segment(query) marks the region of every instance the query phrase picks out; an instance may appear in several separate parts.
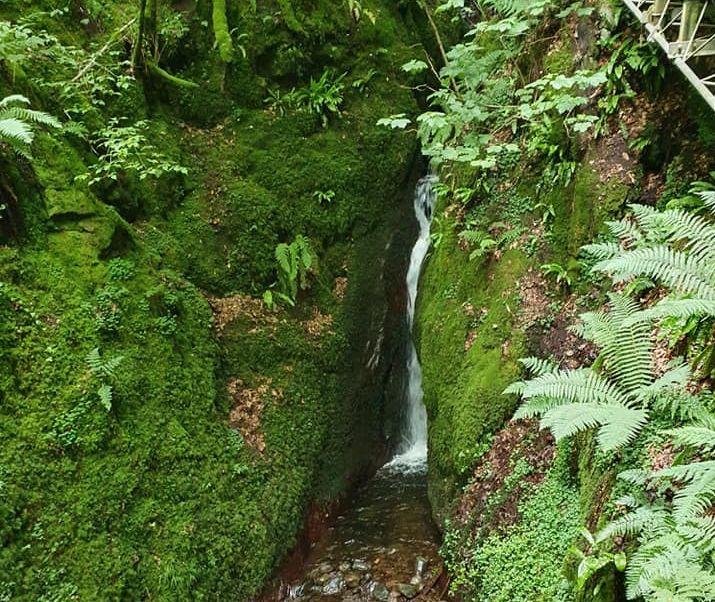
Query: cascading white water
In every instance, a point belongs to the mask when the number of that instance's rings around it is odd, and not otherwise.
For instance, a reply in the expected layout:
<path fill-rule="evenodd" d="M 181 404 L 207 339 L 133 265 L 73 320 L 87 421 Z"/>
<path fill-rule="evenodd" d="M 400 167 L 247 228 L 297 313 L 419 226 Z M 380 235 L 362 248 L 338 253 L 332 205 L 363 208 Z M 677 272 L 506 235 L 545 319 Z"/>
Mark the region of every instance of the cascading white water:
<path fill-rule="evenodd" d="M 415 191 L 414 208 L 419 227 L 419 233 L 411 253 L 409 268 L 406 276 L 407 302 L 406 316 L 409 335 L 407 363 L 406 412 L 401 441 L 390 465 L 407 469 L 425 466 L 427 455 L 427 417 L 423 399 L 421 368 L 412 336 L 418 285 L 423 263 L 430 246 L 430 227 L 436 200 L 436 194 L 433 187 L 437 180 L 435 176 L 427 176 L 419 181 Z"/>

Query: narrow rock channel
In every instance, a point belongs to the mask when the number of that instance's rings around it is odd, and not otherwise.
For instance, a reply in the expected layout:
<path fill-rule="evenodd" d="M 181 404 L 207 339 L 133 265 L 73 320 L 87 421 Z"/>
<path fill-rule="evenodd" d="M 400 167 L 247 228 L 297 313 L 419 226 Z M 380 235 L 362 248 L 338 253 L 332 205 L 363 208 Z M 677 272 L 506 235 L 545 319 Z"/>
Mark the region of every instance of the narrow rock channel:
<path fill-rule="evenodd" d="M 373 478 L 358 491 L 351 507 L 343 514 L 314 547 L 307 559 L 303 575 L 288 588 L 284 599 L 306 601 L 353 601 L 374 600 L 384 602 L 408 599 L 439 600 L 437 582 L 442 568 L 438 554 L 439 534 L 433 522 L 427 494 L 427 418 L 422 399 L 421 370 L 413 341 L 409 336 L 408 345 L 401 439 L 391 461 L 381 468 Z M 407 301 L 406 319 L 408 328 L 412 330 L 420 272 L 430 244 L 430 225 L 435 204 L 434 177 L 428 176 L 419 181 L 415 193 L 414 208 L 419 227 L 418 237 L 413 247 L 406 277 Z"/>

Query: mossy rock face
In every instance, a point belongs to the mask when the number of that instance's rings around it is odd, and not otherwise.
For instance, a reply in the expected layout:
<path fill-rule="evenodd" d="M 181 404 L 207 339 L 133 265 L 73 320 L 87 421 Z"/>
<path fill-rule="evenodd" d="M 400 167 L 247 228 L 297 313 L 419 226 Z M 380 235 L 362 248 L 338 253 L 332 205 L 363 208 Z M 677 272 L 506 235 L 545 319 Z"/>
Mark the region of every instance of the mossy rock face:
<path fill-rule="evenodd" d="M 414 233 L 411 198 L 416 140 L 410 135 L 375 126 L 380 116 L 417 112 L 416 102 L 395 76 L 417 40 L 391 2 L 366 1 L 380 19 L 355 24 L 342 3 L 320 2 L 261 3 L 258 12 L 230 4 L 227 25 L 247 34 L 245 60 L 238 48 L 228 68 L 219 59 L 209 27 L 211 3 L 201 1 L 183 14 L 189 28 L 180 46 L 161 58 L 167 71 L 203 84 L 196 90 L 179 89 L 153 74 L 91 115 L 93 129 L 113 116 L 147 120 L 150 141 L 158 151 L 191 169 L 187 178 L 140 179 L 137 174 L 121 174 L 120 185 L 86 185 L 77 180 L 96 158 L 72 137 L 38 135 L 32 169 L 4 170 L 17 192 L 26 235 L 12 239 L 16 248 L 0 247 L 0 412 L 0 483 L 7 485 L 0 500 L 0 596 L 20 600 L 63 599 L 252 600 L 295 542 L 308 502 L 331 500 L 372 468 L 394 441 L 404 358 L 404 268 Z M 303 110 L 280 116 L 263 105 L 267 88 L 301 86 L 327 69 L 348 73 L 341 113 L 330 115 L 325 128 L 319 116 Z M 308 290 L 300 292 L 297 307 L 268 312 L 258 297 L 277 280 L 275 246 L 300 234 L 309 238 L 316 253 Z M 74 44 L 103 43 L 114 28 L 123 26 L 134 6 L 112 3 L 103 8 L 103 28 L 84 28 L 62 15 L 46 26 Z M 242 312 L 229 319 L 213 308 L 239 294 L 258 314 L 271 316 L 265 324 Z M 103 359 L 122 358 L 106 380 L 91 369 L 86 356 L 96 348 Z M 247 428 L 240 401 L 260 398 L 257 427 Z M 379 71 L 362 91 L 351 86 L 374 66 Z M 334 200 L 321 203 L 314 193 L 331 191 Z M 111 401 L 98 393 L 104 385 L 111 386 Z M 38 106 L 55 106 L 38 91 Z"/>
<path fill-rule="evenodd" d="M 419 353 L 423 371 L 424 398 L 430 422 L 429 433 L 430 494 L 436 513 L 443 514 L 453 499 L 461 482 L 486 444 L 489 436 L 499 428 L 514 410 L 514 401 L 501 393 L 520 373 L 516 360 L 524 353 L 525 336 L 512 324 L 518 308 L 516 283 L 528 266 L 527 258 L 516 249 L 506 251 L 498 260 L 491 258 L 470 262 L 466 253 L 459 248 L 451 220 L 447 219 L 441 226 L 443 234 L 438 247 L 429 259 L 423 277 L 418 308 Z"/>

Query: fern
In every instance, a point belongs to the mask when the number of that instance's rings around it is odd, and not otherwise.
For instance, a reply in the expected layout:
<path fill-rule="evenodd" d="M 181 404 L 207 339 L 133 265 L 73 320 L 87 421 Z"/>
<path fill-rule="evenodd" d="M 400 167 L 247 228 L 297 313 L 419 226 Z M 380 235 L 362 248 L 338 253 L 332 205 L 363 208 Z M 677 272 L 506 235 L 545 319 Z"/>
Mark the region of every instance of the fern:
<path fill-rule="evenodd" d="M 715 191 L 699 191 L 698 195 L 703 201 L 710 216 L 696 215 L 680 209 L 670 209 L 663 211 L 641 205 L 630 205 L 635 222 L 629 219 L 609 223 L 610 234 L 621 240 L 621 245 L 611 242 L 585 246 L 582 251 L 598 260 L 592 271 L 610 273 L 616 281 L 623 281 L 633 278 L 646 277 L 671 289 L 671 295 L 640 315 L 644 321 L 669 317 L 685 319 L 702 316 L 715 316 L 715 226 L 712 222 L 712 215 L 715 211 Z"/>
<path fill-rule="evenodd" d="M 31 158 L 29 148 L 34 139 L 34 130 L 36 126 L 45 126 L 59 129 L 60 123 L 55 118 L 44 112 L 28 109 L 25 105 L 29 105 L 30 101 L 22 95 L 9 95 L 0 100 L 0 143 L 5 143 L 18 154 L 28 159 Z"/>
<path fill-rule="evenodd" d="M 116 379 L 116 370 L 124 359 L 123 356 L 117 356 L 105 360 L 101 356 L 98 348 L 93 348 L 86 357 L 86 362 L 92 375 L 96 377 L 100 382 L 99 386 L 96 393 L 102 406 L 109 412 L 112 408 L 114 392 L 111 382 Z"/>
<path fill-rule="evenodd" d="M 715 571 L 710 557 L 715 547 L 715 518 L 712 514 L 715 497 L 715 460 L 706 460 L 678 465 L 648 473 L 642 470 L 630 470 L 619 474 L 619 478 L 635 485 L 645 494 L 639 496 L 643 503 L 609 523 L 593 538 L 599 544 L 617 537 L 638 538 L 639 545 L 628 561 L 626 568 L 626 594 L 629 599 L 642 598 L 649 602 L 664 600 L 682 600 L 690 602 L 715 599 Z M 712 417 L 708 416 L 705 422 L 695 422 L 670 431 L 676 444 L 703 453 L 712 453 L 715 448 L 715 428 Z"/>
<path fill-rule="evenodd" d="M 515 414 L 515 418 L 541 417 L 542 426 L 550 428 L 557 441 L 585 430 L 596 430 L 599 446 L 607 452 L 632 442 L 648 421 L 649 412 L 648 405 L 655 397 L 683 387 L 690 375 L 687 367 L 679 363 L 657 379 L 653 374 L 651 364 L 653 345 L 649 323 L 637 318 L 640 312 L 636 303 L 624 296 L 611 294 L 607 311 L 582 314 L 582 324 L 576 329 L 585 337 L 601 347 L 600 369 L 584 368 L 573 370 L 559 370 L 552 364 L 533 357 L 521 361 L 536 377 L 514 383 L 505 390 L 506 394 L 518 394 L 525 401 Z"/>

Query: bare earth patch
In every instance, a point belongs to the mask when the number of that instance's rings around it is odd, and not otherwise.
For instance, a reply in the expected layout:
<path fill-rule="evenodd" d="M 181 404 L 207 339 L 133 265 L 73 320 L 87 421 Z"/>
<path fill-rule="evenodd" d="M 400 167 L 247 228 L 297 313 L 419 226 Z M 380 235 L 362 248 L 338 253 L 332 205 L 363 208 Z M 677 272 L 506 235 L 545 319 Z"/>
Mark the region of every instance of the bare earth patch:
<path fill-rule="evenodd" d="M 329 330 L 333 323 L 333 319 L 331 315 L 327 314 L 322 314 L 319 309 L 314 307 L 312 318 L 303 322 L 302 324 L 310 336 L 314 338 L 319 338 L 326 330 L 329 334 L 333 331 Z"/>
<path fill-rule="evenodd" d="M 469 525 L 473 532 L 487 525 L 490 530 L 501 528 L 516 523 L 519 518 L 519 504 L 530 486 L 541 483 L 553 461 L 556 451 L 554 440 L 548 430 L 539 430 L 538 420 L 522 420 L 511 422 L 496 435 L 489 451 L 480 461 L 473 474 L 471 483 L 462 496 L 455 517 L 462 525 Z M 500 491 L 514 468 L 514 463 L 516 458 L 526 460 L 532 469 L 503 500 L 499 500 L 496 507 L 490 508 L 498 498 Z"/>
<path fill-rule="evenodd" d="M 222 298 L 214 297 L 209 297 L 208 300 L 213 310 L 216 329 L 219 335 L 223 333 L 227 325 L 239 318 L 249 319 L 255 327 L 276 324 L 278 319 L 274 312 L 268 309 L 264 302 L 260 299 L 244 295 L 234 295 L 234 296 Z"/>
<path fill-rule="evenodd" d="M 265 406 L 265 402 L 268 395 L 276 399 L 282 399 L 283 395 L 281 389 L 273 388 L 271 379 L 266 379 L 254 388 L 246 387 L 244 382 L 239 379 L 230 379 L 227 384 L 228 391 L 234 403 L 229 415 L 229 427 L 239 431 L 245 443 L 250 447 L 263 454 L 266 448 L 264 437 L 260 427 L 262 414 Z"/>

